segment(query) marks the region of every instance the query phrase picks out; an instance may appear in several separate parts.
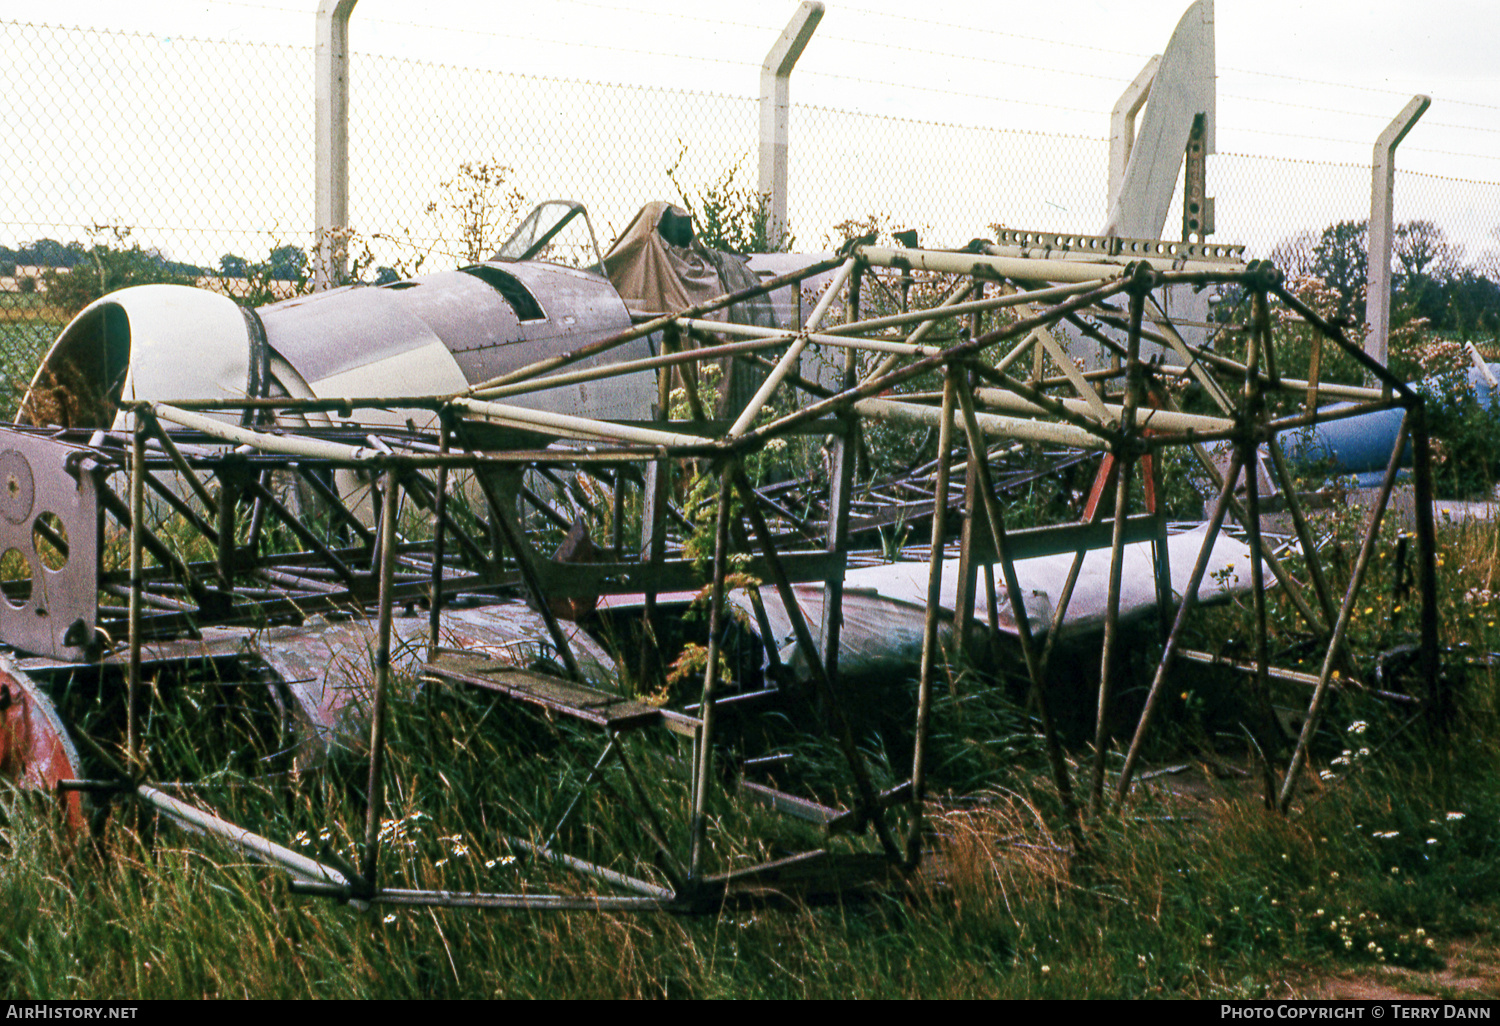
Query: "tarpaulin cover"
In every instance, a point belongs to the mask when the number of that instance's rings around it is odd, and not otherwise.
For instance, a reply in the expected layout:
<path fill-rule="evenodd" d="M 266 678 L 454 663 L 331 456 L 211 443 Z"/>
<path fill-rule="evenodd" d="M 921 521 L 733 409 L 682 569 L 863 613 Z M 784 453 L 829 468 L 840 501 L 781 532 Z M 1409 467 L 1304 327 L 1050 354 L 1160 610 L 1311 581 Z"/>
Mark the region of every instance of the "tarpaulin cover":
<path fill-rule="evenodd" d="M 760 280 L 742 256 L 709 248 L 694 235 L 690 214 L 662 200 L 644 205 L 603 258 L 604 271 L 632 314 L 658 314 L 681 311 L 759 284 Z M 762 295 L 707 314 L 705 318 L 772 328 L 778 327 L 770 300 Z M 732 369 L 727 361 L 723 368 L 732 381 L 723 398 L 727 409 L 738 410 L 753 396 L 765 372 L 741 362 Z"/>
<path fill-rule="evenodd" d="M 663 201 L 654 201 L 643 206 L 604 257 L 604 271 L 632 313 L 656 314 L 681 310 L 704 303 L 724 293 L 717 268 L 704 247 L 692 238 L 690 227 L 685 234 L 676 226 L 689 217 L 685 212 Z M 686 244 L 674 244 L 661 230 L 664 220 L 668 235 Z"/>

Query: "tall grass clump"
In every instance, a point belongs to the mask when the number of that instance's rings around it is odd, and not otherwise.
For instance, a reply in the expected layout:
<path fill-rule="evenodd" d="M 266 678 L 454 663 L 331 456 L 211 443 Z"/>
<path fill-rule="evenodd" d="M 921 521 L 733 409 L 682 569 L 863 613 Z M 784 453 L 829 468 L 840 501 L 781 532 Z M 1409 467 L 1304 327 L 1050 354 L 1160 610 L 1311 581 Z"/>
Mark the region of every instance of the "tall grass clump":
<path fill-rule="evenodd" d="M 1264 808 L 1258 776 L 1244 767 L 1245 680 L 1182 669 L 1153 754 L 1187 769 L 1145 778 L 1124 806 L 1087 823 L 1087 850 L 1078 850 L 1049 777 L 1025 689 L 963 668 L 939 681 L 932 716 L 928 858 L 905 886 L 819 906 L 729 907 L 702 915 L 498 912 L 353 906 L 290 894 L 284 876 L 225 846 L 116 804 L 93 839 L 67 837 L 49 801 L 11 790 L 0 793 L 0 991 L 19 998 L 350 997 L 1211 997 L 1279 995 L 1325 975 L 1435 971 L 1456 939 L 1491 945 L 1500 921 L 1500 766 L 1489 740 L 1500 718 L 1494 652 L 1500 651 L 1500 540 L 1492 523 L 1442 527 L 1439 616 L 1459 713 L 1448 737 L 1430 730 L 1419 709 L 1342 688 L 1330 704 L 1302 790 L 1289 817 Z M 453 890 L 593 892 L 591 881 L 529 858 L 509 838 L 540 842 L 665 885 L 628 782 L 613 764 L 583 788 L 604 738 L 487 696 L 405 680 L 392 707 L 380 876 L 390 886 Z M 146 738 L 153 780 L 197 780 L 178 795 L 295 849 L 335 864 L 357 862 L 366 805 L 365 756 L 352 741 L 315 767 L 291 760 L 289 735 L 264 691 L 202 673 L 154 680 Z M 850 854 L 877 850 L 868 834 L 826 841 L 819 832 L 733 798 L 740 757 L 781 751 L 792 759 L 771 783 L 836 805 L 852 802 L 852 787 L 836 746 L 821 737 L 819 705 L 811 698 L 780 713 L 725 716 L 708 829 L 712 869 L 728 869 L 826 844 Z M 1402 531 L 1394 524 L 1383 538 L 1352 639 L 1362 673 L 1388 690 L 1415 687 L 1405 648 L 1418 624 L 1416 591 L 1398 592 Z M 878 787 L 892 787 L 910 772 L 910 686 L 875 683 L 852 695 L 858 738 Z M 628 755 L 674 849 L 685 851 L 689 748 L 672 736 L 643 732 L 627 740 Z M 79 679 L 56 691 L 70 719 L 104 738 L 120 728 L 111 689 Z M 1245 636 L 1247 611 L 1231 602 L 1202 616 L 1194 644 L 1213 649 Z M 1292 613 L 1271 602 L 1277 657 L 1315 656 Z M 1085 778 L 1088 741 L 1070 737 L 1074 781 Z M 1272 697 L 1283 708 L 1305 707 L 1306 693 L 1290 686 Z M 1335 589 L 1348 569 L 1330 552 Z"/>

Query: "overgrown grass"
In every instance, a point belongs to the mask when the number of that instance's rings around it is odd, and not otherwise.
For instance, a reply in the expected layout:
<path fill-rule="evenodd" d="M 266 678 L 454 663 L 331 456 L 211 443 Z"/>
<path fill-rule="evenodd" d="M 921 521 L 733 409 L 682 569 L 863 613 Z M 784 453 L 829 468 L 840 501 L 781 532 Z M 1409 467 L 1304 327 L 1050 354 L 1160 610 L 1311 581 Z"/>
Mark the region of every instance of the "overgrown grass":
<path fill-rule="evenodd" d="M 1461 936 L 1492 943 L 1500 920 L 1500 766 L 1487 739 L 1497 719 L 1495 669 L 1479 659 L 1497 640 L 1485 621 L 1498 565 L 1494 524 L 1444 531 L 1444 638 L 1471 644 L 1461 723 L 1453 743 L 1440 743 L 1377 700 L 1346 695 L 1333 705 L 1306 795 L 1286 819 L 1261 807 L 1258 779 L 1236 779 L 1232 757 L 1212 750 L 1215 709 L 1181 702 L 1164 732 L 1194 767 L 1149 781 L 1126 809 L 1092 824 L 1087 857 L 1073 855 L 1026 711 L 1012 692 L 960 675 L 934 712 L 934 854 L 906 892 L 826 907 L 700 915 L 359 910 L 289 893 L 282 876 L 216 843 L 116 810 L 97 842 L 65 838 L 45 800 L 4 792 L 0 906 L 12 911 L 0 939 L 0 992 L 24 998 L 373 997 L 1250 996 L 1284 990 L 1283 979 L 1396 965 L 1427 971 L 1441 964 L 1433 943 Z M 394 711 L 383 872 L 390 885 L 468 890 L 590 890 L 580 877 L 518 858 L 505 837 L 546 838 L 589 769 L 601 739 L 479 696 L 409 686 Z M 357 751 L 335 756 L 323 770 L 294 780 L 256 720 L 214 682 L 157 684 L 151 746 L 157 776 L 209 778 L 201 798 L 232 819 L 316 856 L 352 859 L 363 813 L 363 763 Z M 636 813 L 591 787 L 560 834 L 560 848 L 663 883 Z M 711 861 L 724 868 L 810 846 L 817 836 L 716 793 L 711 806 Z M 848 794 L 835 754 L 785 718 L 725 733 L 732 745 L 794 752 L 800 771 L 785 783 L 835 800 Z M 641 737 L 628 750 L 674 844 L 685 841 L 687 748 Z M 900 735 L 873 718 L 865 735 L 882 786 L 903 774 Z M 836 842 L 847 850 L 873 850 L 863 838 Z M 614 768 L 605 774 L 613 792 L 628 792 Z"/>
<path fill-rule="evenodd" d="M 78 850 L 58 835 L 48 815 L 9 795 L 0 896 L 13 913 L 0 948 L 0 983 L 13 997 L 345 997 L 636 996 L 833 997 L 1253 996 L 1289 970 L 1312 973 L 1386 964 L 1433 968 L 1432 937 L 1493 932 L 1497 795 L 1492 770 L 1477 775 L 1462 762 L 1416 775 L 1395 762 L 1286 821 L 1244 801 L 1215 804 L 1206 820 L 1163 817 L 1176 806 L 1146 802 L 1098 829 L 1087 871 L 1069 870 L 1065 843 L 1020 792 L 992 792 L 983 803 L 938 816 L 942 858 L 909 895 L 842 907 L 726 913 L 698 918 L 581 913 L 365 912 L 289 895 L 277 876 L 201 839 L 163 832 L 151 848 L 124 827 L 113 828 L 98 850 Z M 453 803 L 437 801 L 433 821 L 408 816 L 410 876 L 429 885 L 500 884 L 513 867 L 486 867 L 494 857 L 448 819 Z"/>
<path fill-rule="evenodd" d="M 1190 767 L 1143 783 L 1127 807 L 1090 823 L 1088 852 L 1074 852 L 1023 692 L 962 672 L 940 685 L 931 731 L 932 855 L 905 891 L 815 908 L 732 910 L 701 916 L 361 909 L 290 894 L 283 876 L 215 842 L 115 807 L 96 840 L 66 837 L 46 799 L 0 790 L 0 992 L 14 998 L 355 997 L 1226 997 L 1281 993 L 1285 978 L 1393 965 L 1434 969 L 1437 940 L 1463 936 L 1493 943 L 1500 920 L 1500 766 L 1488 740 L 1500 720 L 1494 652 L 1500 649 L 1500 536 L 1492 523 L 1443 528 L 1439 612 L 1461 710 L 1452 741 L 1432 738 L 1408 710 L 1353 693 L 1336 695 L 1317 739 L 1306 788 L 1289 818 L 1264 810 L 1257 777 L 1243 774 L 1245 678 L 1181 669 L 1149 756 Z M 556 867 L 527 861 L 507 838 L 548 839 L 603 748 L 602 738 L 490 699 L 404 681 L 392 714 L 381 875 L 392 887 L 588 893 L 589 883 Z M 147 745 L 154 779 L 204 781 L 186 794 L 240 824 L 326 861 L 356 861 L 366 802 L 361 752 L 339 751 L 317 772 L 294 772 L 284 724 L 264 696 L 204 676 L 154 682 Z M 848 802 L 851 786 L 834 744 L 805 728 L 822 718 L 814 701 L 775 716 L 725 718 L 721 764 L 776 751 L 794 756 L 775 783 L 831 803 Z M 620 769 L 610 767 L 558 830 L 558 848 L 665 885 Z M 1388 654 L 1410 644 L 1419 619 L 1412 591 L 1399 592 L 1400 529 L 1387 525 L 1351 635 L 1362 677 L 1410 668 Z M 738 866 L 823 844 L 816 832 L 733 800 L 729 773 L 710 794 L 711 868 Z M 909 681 L 854 695 L 860 739 L 879 788 L 904 780 L 911 758 Z M 675 849 L 685 850 L 689 748 L 668 737 L 630 739 L 629 755 Z M 0 373 L 10 410 L 59 324 L 0 322 Z M 1200 617 L 1192 644 L 1244 658 L 1252 613 L 1246 599 Z M 59 696 L 71 719 L 104 736 L 119 732 L 119 691 L 75 682 Z M 1358 511 L 1342 505 L 1320 515 L 1337 592 L 1357 551 Z M 1279 662 L 1317 661 L 1290 602 L 1273 594 L 1270 613 Z M 914 456 L 877 428 L 869 437 L 873 455 Z M 1086 779 L 1087 738 L 1071 737 L 1075 785 Z M 777 458 L 802 473 L 816 461 L 813 443 Z M 1270 696 L 1278 707 L 1306 707 L 1306 693 L 1289 687 Z M 1026 502 L 1039 521 L 1055 497 L 1039 487 Z M 875 851 L 865 836 L 831 842 L 840 851 Z M 1139 700 L 1140 681 L 1127 681 L 1121 701 Z"/>

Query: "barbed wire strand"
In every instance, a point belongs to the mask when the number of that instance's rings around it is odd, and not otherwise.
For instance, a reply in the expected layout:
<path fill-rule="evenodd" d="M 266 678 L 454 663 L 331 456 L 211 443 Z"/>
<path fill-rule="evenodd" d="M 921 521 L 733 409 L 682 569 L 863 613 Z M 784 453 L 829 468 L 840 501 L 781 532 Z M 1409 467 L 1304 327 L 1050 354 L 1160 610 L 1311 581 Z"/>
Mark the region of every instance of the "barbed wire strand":
<path fill-rule="evenodd" d="M 1129 82 L 1128 78 L 1083 72 L 1073 69 L 1006 61 L 994 58 L 901 45 L 824 32 L 819 38 L 898 52 L 1116 83 Z M 984 27 L 855 8 L 861 15 L 1103 53 L 1142 58 L 1147 54 L 1016 33 Z M 775 32 L 772 23 L 753 23 L 667 10 L 651 10 L 585 0 L 553 0 L 576 7 L 670 19 L 730 29 Z M 668 57 L 744 66 L 756 64 L 748 60 L 666 52 L 477 29 L 477 34 L 530 42 L 540 42 L 645 56 Z M 1219 70 L 1300 83 L 1393 96 L 1406 96 L 1404 91 L 1227 66 Z M 1227 94 L 1229 98 L 1347 116 L 1377 119 L 1385 114 L 1346 110 L 1265 98 Z M 476 34 L 474 26 L 445 26 L 424 22 L 374 17 L 367 21 L 397 27 L 420 28 L 434 31 Z M 248 3 L 241 0 L 211 0 L 215 5 L 302 15 L 308 12 L 277 5 Z M 1500 134 L 1500 129 L 1444 122 L 1427 122 L 1428 126 Z M 1500 105 L 1435 96 L 1440 102 L 1489 110 L 1500 110 Z M 907 83 L 867 80 L 870 84 L 914 88 Z M 1053 109 L 1074 110 L 1078 109 L 1052 105 Z M 957 92 L 950 95 L 971 96 L 979 95 Z"/>
<path fill-rule="evenodd" d="M 1236 127 L 1233 131 L 1262 135 L 1266 135 L 1323 142 L 1363 146 L 1369 145 L 1369 140 L 1353 140 L 1286 132 L 1274 130 L 1243 127 Z M 1485 160 L 1500 160 L 1500 155 L 1493 155 L 1408 146 L 1402 146 L 1401 153 L 1419 153 L 1470 158 Z"/>
<path fill-rule="evenodd" d="M 1100 53 L 1144 59 L 1148 54 L 1057 39 L 1013 33 L 980 25 L 964 24 L 854 7 L 852 11 L 860 15 L 976 34 L 988 35 Z M 586 0 L 553 0 L 558 3 L 598 10 L 691 22 L 718 27 L 772 32 L 777 26 L 770 22 L 754 23 L 668 10 L 654 10 Z M 1383 95 L 1406 96 L 1404 91 L 1224 65 L 1217 70 Z M 847 36 L 823 34 L 823 38 L 953 59 L 988 63 L 1009 64 L 996 59 L 895 45 Z M 309 12 L 273 4 L 248 3 L 243 0 L 209 0 L 214 5 L 301 15 Z M 473 26 L 443 26 L 407 20 L 377 18 L 367 20 L 399 27 L 417 27 L 440 31 L 475 33 Z M 1057 74 L 1117 81 L 1129 81 L 1120 77 L 1103 76 L 1048 66 L 1015 65 Z M 1489 110 L 1500 110 L 1500 105 L 1436 96 L 1443 102 Z M 1372 117 L 1376 115 L 1314 107 L 1334 113 Z M 1450 127 L 1486 131 L 1497 131 L 1477 126 L 1444 125 Z M 638 51 L 645 55 L 661 55 L 653 51 Z M 496 34 L 506 38 L 527 38 L 495 33 L 484 33 Z M 573 43 L 582 47 L 600 44 Z M 601 44 L 600 49 L 616 49 Z"/>
<path fill-rule="evenodd" d="M 1388 120 L 1390 116 L 1389 112 L 1377 113 L 1353 111 L 1296 103 L 1264 97 L 1257 97 L 1228 93 L 1219 93 L 1219 98 L 1266 104 L 1317 112 L 1381 120 Z M 1474 125 L 1463 125 L 1451 123 L 1423 120 L 1420 124 L 1426 127 L 1438 127 L 1496 134 L 1500 134 L 1500 128 L 1493 128 Z"/>
<path fill-rule="evenodd" d="M 1411 92 L 1356 84 L 1307 78 L 1246 68 L 1224 67 L 1219 70 L 1277 79 L 1304 84 L 1311 84 L 1379 94 L 1405 97 L 1410 98 Z M 1491 110 L 1500 110 L 1500 106 L 1433 95 L 1434 101 Z"/>

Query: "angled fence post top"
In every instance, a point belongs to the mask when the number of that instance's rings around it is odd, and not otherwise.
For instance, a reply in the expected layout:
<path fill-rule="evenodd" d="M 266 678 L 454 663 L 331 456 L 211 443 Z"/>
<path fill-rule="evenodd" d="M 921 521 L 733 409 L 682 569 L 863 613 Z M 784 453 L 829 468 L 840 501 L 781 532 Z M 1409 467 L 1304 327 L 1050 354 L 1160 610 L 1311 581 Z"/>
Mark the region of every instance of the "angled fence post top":
<path fill-rule="evenodd" d="M 357 0 L 320 0 L 316 18 L 315 69 L 315 202 L 316 232 L 313 271 L 318 290 L 329 288 L 344 275 L 346 258 L 344 234 L 348 226 L 348 27 Z"/>
<path fill-rule="evenodd" d="M 821 20 L 825 10 L 823 3 L 813 0 L 804 0 L 764 60 L 761 73 L 759 167 L 758 190 L 767 200 L 769 217 L 767 229 L 769 248 L 778 249 L 785 234 L 788 178 L 789 98 L 790 75 Z"/>
<path fill-rule="evenodd" d="M 1378 138 L 1374 148 L 1374 158 L 1377 163 L 1391 154 L 1431 104 L 1431 97 L 1423 94 L 1416 94 L 1403 110 L 1387 127 Z"/>
<path fill-rule="evenodd" d="M 1154 55 L 1145 64 L 1132 82 L 1122 93 L 1111 113 L 1110 154 L 1108 189 L 1108 206 L 1113 209 L 1123 185 L 1135 136 L 1135 119 L 1149 98 L 1151 88 L 1161 61 L 1161 55 Z"/>
<path fill-rule="evenodd" d="M 1388 364 L 1388 342 L 1392 283 L 1390 266 L 1393 238 L 1394 151 L 1431 104 L 1430 96 L 1417 94 L 1378 137 L 1373 147 L 1371 209 L 1368 231 L 1367 289 L 1367 320 L 1369 329 L 1365 342 L 1365 353 L 1383 366 Z"/>
<path fill-rule="evenodd" d="M 763 87 L 766 76 L 781 77 L 789 76 L 825 12 L 824 4 L 815 0 L 804 0 L 777 41 L 768 53 L 762 65 Z"/>

